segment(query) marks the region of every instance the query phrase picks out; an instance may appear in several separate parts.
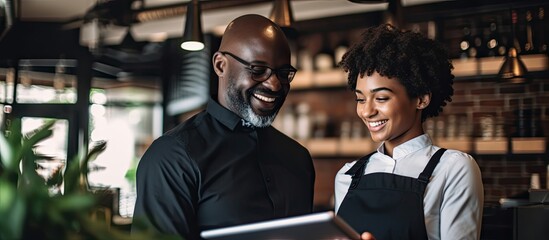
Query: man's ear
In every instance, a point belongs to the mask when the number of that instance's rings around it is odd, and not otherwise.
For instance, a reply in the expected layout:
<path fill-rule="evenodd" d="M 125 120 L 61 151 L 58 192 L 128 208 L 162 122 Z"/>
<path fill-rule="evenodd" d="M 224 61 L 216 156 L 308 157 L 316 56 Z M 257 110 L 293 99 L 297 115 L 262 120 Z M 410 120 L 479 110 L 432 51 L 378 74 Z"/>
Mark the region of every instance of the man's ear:
<path fill-rule="evenodd" d="M 431 97 L 431 93 L 427 93 L 429 94 L 425 94 L 418 97 L 418 100 L 417 109 L 425 109 L 430 103 Z"/>
<path fill-rule="evenodd" d="M 214 53 L 214 54 L 212 58 L 212 65 L 215 72 L 218 77 L 222 77 L 220 76 L 223 75 L 225 66 L 226 66 L 226 58 L 219 52 Z"/>

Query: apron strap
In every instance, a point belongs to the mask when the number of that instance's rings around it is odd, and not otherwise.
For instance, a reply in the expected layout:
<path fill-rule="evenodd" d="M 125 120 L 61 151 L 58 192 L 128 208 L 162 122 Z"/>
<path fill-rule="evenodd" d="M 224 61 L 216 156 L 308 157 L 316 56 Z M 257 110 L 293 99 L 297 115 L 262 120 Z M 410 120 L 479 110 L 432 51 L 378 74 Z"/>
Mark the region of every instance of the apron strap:
<path fill-rule="evenodd" d="M 352 175 L 352 181 L 350 185 L 349 189 L 353 189 L 357 187 L 361 177 L 364 173 L 364 171 L 365 167 L 369 160 L 370 156 L 377 152 L 373 152 L 359 159 L 345 174 L 350 175 Z"/>
<path fill-rule="evenodd" d="M 431 158 L 424 170 L 419 176 L 418 179 L 419 181 L 424 183 L 427 184 L 434 170 L 440 159 L 443 154 L 447 149 L 443 148 L 440 148 Z"/>

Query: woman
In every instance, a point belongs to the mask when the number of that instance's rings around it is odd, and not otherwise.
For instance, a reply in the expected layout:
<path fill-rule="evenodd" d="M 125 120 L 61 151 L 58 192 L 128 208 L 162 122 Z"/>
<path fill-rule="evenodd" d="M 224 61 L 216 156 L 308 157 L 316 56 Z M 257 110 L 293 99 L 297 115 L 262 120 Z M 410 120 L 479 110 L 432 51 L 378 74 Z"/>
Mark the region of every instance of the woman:
<path fill-rule="evenodd" d="M 348 74 L 348 85 L 356 94 L 356 111 L 367 127 L 373 140 L 381 143 L 375 152 L 342 167 L 335 178 L 335 206 L 337 213 L 359 232 L 363 232 L 362 239 L 479 239 L 480 233 L 484 195 L 480 170 L 474 159 L 470 155 L 456 150 L 444 149 L 434 145 L 428 135 L 424 132 L 422 123 L 429 117 L 437 116 L 453 95 L 453 76 L 451 72 L 453 67 L 443 46 L 439 43 L 429 39 L 420 34 L 401 30 L 388 24 L 367 29 L 363 34 L 360 42 L 356 43 L 344 56 L 340 64 Z"/>

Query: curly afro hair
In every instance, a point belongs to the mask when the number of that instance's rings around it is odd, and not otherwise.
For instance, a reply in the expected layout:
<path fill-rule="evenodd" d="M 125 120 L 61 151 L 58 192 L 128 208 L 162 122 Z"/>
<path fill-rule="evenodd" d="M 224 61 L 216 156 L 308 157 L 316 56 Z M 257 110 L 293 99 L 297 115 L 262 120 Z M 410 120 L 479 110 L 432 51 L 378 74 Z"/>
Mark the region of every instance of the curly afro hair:
<path fill-rule="evenodd" d="M 410 98 L 414 98 L 426 94 L 431 94 L 431 100 L 429 106 L 422 111 L 422 121 L 429 117 L 437 117 L 447 103 L 452 101 L 454 77 L 451 73 L 453 66 L 443 45 L 425 37 L 421 34 L 399 29 L 389 24 L 383 24 L 378 26 L 366 29 L 362 34 L 361 41 L 354 44 L 344 55 L 339 65 L 348 75 L 348 85 L 352 90 L 356 89 L 357 77 L 369 76 L 376 72 L 383 76 L 390 78 L 395 78 L 404 85 Z"/>

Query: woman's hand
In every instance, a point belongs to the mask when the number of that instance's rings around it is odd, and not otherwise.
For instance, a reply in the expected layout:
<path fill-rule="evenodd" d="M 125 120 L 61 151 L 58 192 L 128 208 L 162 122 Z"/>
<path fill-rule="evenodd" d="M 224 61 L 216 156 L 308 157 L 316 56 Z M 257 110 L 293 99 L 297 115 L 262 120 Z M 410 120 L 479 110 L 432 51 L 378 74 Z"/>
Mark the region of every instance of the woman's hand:
<path fill-rule="evenodd" d="M 361 240 L 375 240 L 375 238 L 372 234 L 368 232 L 365 232 L 361 234 Z"/>

